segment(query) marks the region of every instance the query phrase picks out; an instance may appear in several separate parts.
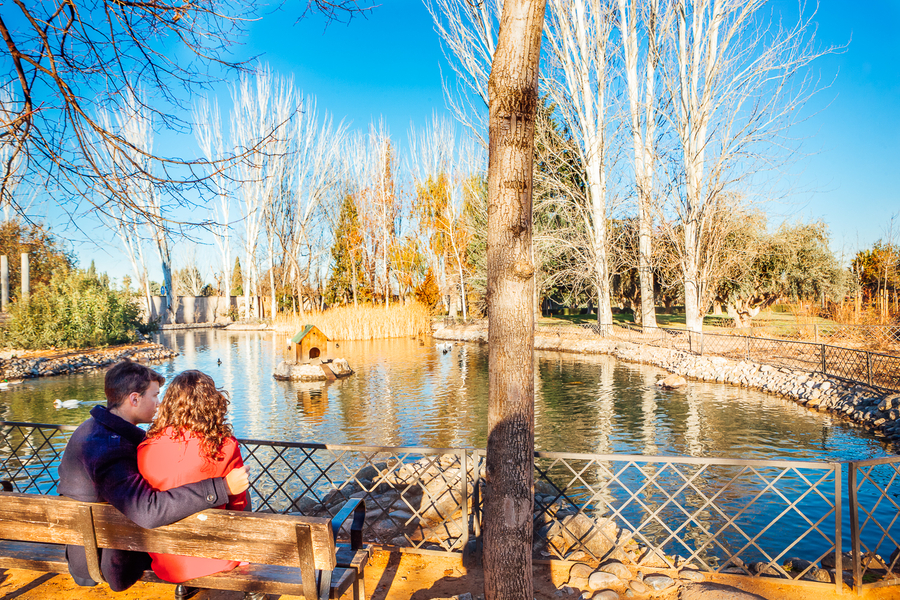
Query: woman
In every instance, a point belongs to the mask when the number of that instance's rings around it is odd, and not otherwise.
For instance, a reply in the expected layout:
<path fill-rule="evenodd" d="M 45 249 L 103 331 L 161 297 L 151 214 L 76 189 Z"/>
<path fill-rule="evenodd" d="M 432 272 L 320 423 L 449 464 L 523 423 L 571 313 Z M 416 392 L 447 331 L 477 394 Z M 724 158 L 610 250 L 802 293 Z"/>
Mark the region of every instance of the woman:
<path fill-rule="evenodd" d="M 244 465 L 230 425 L 225 420 L 229 402 L 227 392 L 217 389 L 212 378 L 198 370 L 188 370 L 177 375 L 168 386 L 145 441 L 138 446 L 138 466 L 141 473 L 150 485 L 161 491 L 213 477 L 224 477 L 233 469 Z M 151 553 L 153 571 L 162 579 L 175 583 L 232 569 L 241 563 L 234 561 Z M 227 504 L 217 507 L 233 510 L 250 510 L 247 492 L 230 497 Z"/>

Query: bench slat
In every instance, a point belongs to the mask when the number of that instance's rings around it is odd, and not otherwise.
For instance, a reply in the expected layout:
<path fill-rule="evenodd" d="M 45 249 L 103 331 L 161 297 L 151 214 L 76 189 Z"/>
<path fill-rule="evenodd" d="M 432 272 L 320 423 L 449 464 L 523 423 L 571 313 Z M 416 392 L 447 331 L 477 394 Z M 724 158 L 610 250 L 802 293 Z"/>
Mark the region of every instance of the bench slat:
<path fill-rule="evenodd" d="M 287 594 L 303 596 L 302 578 L 298 571 L 287 567 L 252 564 L 237 568 L 232 571 L 192 580 L 189 585 L 237 591 L 261 591 L 274 594 Z M 29 570 L 62 574 L 68 574 L 64 546 L 29 542 L 14 542 L 0 539 L 0 568 Z M 352 569 L 337 568 L 333 571 L 331 585 L 331 598 L 338 598 L 348 590 L 353 582 L 354 574 Z M 169 584 L 148 569 L 141 580 L 156 583 Z"/>
<path fill-rule="evenodd" d="M 198 556 L 203 557 L 296 567 L 300 566 L 295 529 L 297 523 L 307 524 L 310 529 L 316 569 L 331 569 L 335 567 L 335 548 L 330 519 L 290 516 L 271 513 L 255 513 L 209 509 L 173 524 L 151 530 L 141 528 L 109 504 L 92 504 L 94 526 L 98 546 L 118 549 Z M 57 496 L 40 496 L 28 494 L 3 493 L 0 509 L 0 538 L 66 544 L 84 545 L 84 539 L 79 528 L 79 509 L 84 503 Z"/>
<path fill-rule="evenodd" d="M 8 568 L 32 570 L 36 571 L 68 574 L 68 569 L 65 554 L 65 547 L 60 545 L 29 542 L 16 542 L 4 540 L 0 540 L 0 568 Z"/>

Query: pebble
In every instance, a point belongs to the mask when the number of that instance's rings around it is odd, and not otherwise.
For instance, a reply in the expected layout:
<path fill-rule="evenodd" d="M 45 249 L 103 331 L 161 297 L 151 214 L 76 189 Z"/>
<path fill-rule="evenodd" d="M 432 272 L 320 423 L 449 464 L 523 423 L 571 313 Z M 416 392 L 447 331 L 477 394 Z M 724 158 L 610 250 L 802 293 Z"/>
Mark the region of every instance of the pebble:
<path fill-rule="evenodd" d="M 591 600 L 619 600 L 620 597 L 619 594 L 612 590 L 601 590 L 592 596 Z"/>
<path fill-rule="evenodd" d="M 683 569 L 679 572 L 678 576 L 682 579 L 693 582 L 701 582 L 705 580 L 705 577 L 702 572 L 694 569 Z"/>
<path fill-rule="evenodd" d="M 571 567 L 569 573 L 570 579 L 577 578 L 588 579 L 593 572 L 593 569 L 589 565 L 582 563 L 577 563 Z"/>
<path fill-rule="evenodd" d="M 622 581 L 616 576 L 617 575 L 601 571 L 592 573 L 588 581 L 589 588 L 592 590 L 597 590 L 617 585 Z"/>
<path fill-rule="evenodd" d="M 600 567 L 599 570 L 603 572 L 612 574 L 619 578 L 619 579 L 626 580 L 631 578 L 631 570 L 623 564 L 619 562 L 611 562 Z"/>
<path fill-rule="evenodd" d="M 651 587 L 657 591 L 662 591 L 674 585 L 675 581 L 670 577 L 660 574 L 647 575 L 643 580 L 643 583 Z"/>
<path fill-rule="evenodd" d="M 644 594 L 648 593 L 650 588 L 639 580 L 633 580 L 628 583 L 628 588 L 638 594 Z"/>

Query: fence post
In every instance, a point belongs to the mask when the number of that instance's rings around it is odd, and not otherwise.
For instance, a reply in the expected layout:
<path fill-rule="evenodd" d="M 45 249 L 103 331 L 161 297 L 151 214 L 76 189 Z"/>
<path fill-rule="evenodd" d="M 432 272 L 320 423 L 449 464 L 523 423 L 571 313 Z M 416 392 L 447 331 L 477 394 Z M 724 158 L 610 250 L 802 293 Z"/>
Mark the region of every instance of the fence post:
<path fill-rule="evenodd" d="M 861 566 L 860 553 L 860 541 L 859 520 L 857 502 L 857 464 L 849 461 L 848 465 L 849 505 L 851 532 L 853 580 L 858 595 L 860 591 L 860 587 L 862 583 L 860 570 Z"/>
<path fill-rule="evenodd" d="M 462 528 L 462 545 L 461 550 L 464 561 L 469 551 L 468 543 L 469 539 L 469 513 L 468 508 L 469 504 L 468 485 L 468 480 L 469 476 L 467 460 L 467 451 L 464 449 L 459 449 L 459 457 L 462 477 L 460 479 L 462 488 L 460 495 L 462 506 L 462 517 L 464 526 Z"/>
<path fill-rule="evenodd" d="M 814 339 L 815 343 L 819 343 L 819 326 L 817 322 L 815 325 L 814 323 Z"/>
<path fill-rule="evenodd" d="M 821 371 L 823 374 L 827 374 L 826 367 L 826 358 L 825 345 L 821 343 L 820 348 Z"/>
<path fill-rule="evenodd" d="M 702 331 L 701 331 L 699 335 L 700 335 L 700 354 L 702 357 L 704 350 L 704 335 Z"/>
<path fill-rule="evenodd" d="M 871 353 L 867 351 L 866 352 L 867 374 L 867 384 L 871 386 L 872 385 L 871 362 Z"/>
<path fill-rule="evenodd" d="M 746 355 L 746 360 L 750 362 L 750 338 L 749 334 L 745 335 Z"/>
<path fill-rule="evenodd" d="M 841 472 L 841 463 L 834 463 L 835 491 L 835 575 L 836 593 L 841 596 L 843 584 L 842 545 L 842 509 Z"/>

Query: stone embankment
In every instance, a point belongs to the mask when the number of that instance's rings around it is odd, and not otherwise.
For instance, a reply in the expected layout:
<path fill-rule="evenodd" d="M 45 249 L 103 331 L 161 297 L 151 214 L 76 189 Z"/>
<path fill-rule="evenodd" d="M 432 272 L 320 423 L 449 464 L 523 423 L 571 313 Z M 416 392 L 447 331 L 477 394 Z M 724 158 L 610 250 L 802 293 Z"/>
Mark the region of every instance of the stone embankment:
<path fill-rule="evenodd" d="M 0 378 L 7 380 L 15 380 L 84 372 L 104 368 L 126 358 L 138 362 L 145 363 L 170 359 L 178 354 L 163 345 L 152 343 L 141 343 L 132 345 L 67 352 L 44 352 L 6 351 L 0 355 Z"/>
<path fill-rule="evenodd" d="M 715 356 L 699 356 L 681 351 L 637 344 L 624 341 L 587 336 L 573 328 L 574 335 L 542 334 L 538 332 L 535 337 L 535 349 L 590 354 L 610 354 L 627 361 L 651 364 L 689 379 L 723 383 L 756 389 L 790 399 L 813 410 L 830 414 L 865 428 L 884 440 L 890 451 L 900 454 L 900 393 L 885 392 L 865 385 L 848 382 L 820 374 Z M 486 331 L 479 326 L 441 327 L 433 333 L 436 339 L 486 342 Z"/>

